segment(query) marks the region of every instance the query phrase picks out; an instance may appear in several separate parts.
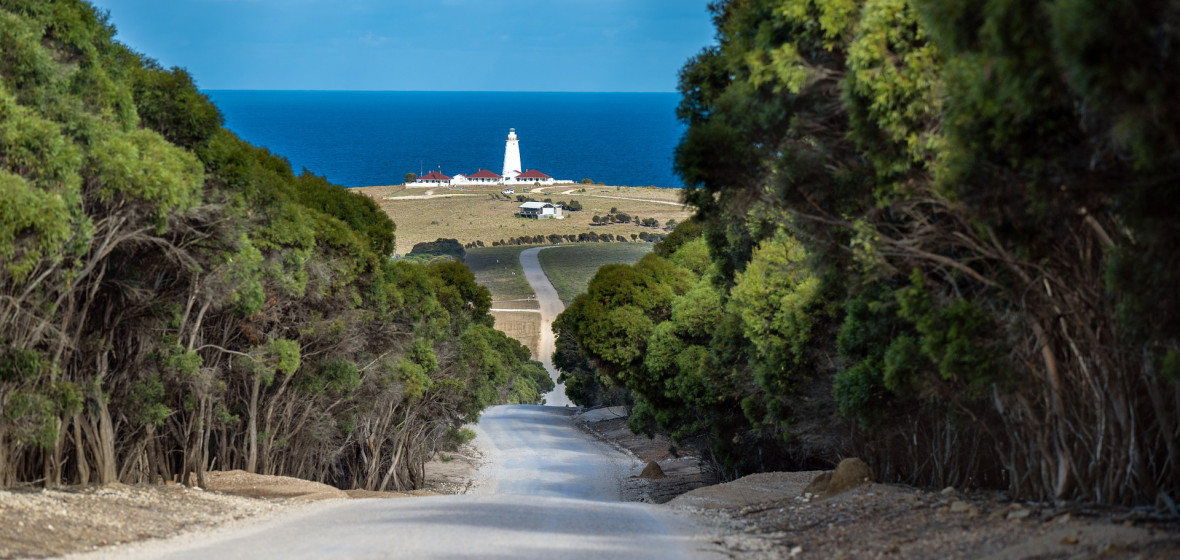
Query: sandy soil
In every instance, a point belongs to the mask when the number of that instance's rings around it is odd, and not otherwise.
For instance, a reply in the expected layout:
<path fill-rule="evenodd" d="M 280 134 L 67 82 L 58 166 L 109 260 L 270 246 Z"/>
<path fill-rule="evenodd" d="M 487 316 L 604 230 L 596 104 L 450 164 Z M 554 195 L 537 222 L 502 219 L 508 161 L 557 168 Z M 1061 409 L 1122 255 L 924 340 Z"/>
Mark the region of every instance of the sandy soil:
<path fill-rule="evenodd" d="M 700 454 L 694 449 L 681 447 L 673 454 L 671 441 L 665 436 L 658 435 L 654 438 L 632 433 L 626 426 L 626 411 L 622 406 L 587 410 L 582 410 L 573 416 L 576 425 L 606 443 L 636 458 L 642 467 L 650 461 L 657 462 L 664 474 L 665 478 L 641 478 L 639 470 L 623 482 L 624 500 L 660 504 L 691 490 L 713 484 L 718 480 L 714 472 L 699 458 Z"/>
<path fill-rule="evenodd" d="M 295 513 L 319 503 L 334 500 L 374 498 L 384 499 L 467 493 L 483 454 L 471 446 L 465 446 L 456 453 L 443 453 L 427 465 L 427 489 L 405 493 L 358 490 L 344 491 L 325 484 L 287 477 L 255 475 L 240 471 L 208 472 L 208 488 L 187 488 L 181 485 L 137 486 L 114 484 L 101 487 L 0 491 L 0 558 L 21 557 L 45 557 L 99 551 L 108 546 L 206 531 L 244 522 L 253 523 Z"/>
<path fill-rule="evenodd" d="M 867 484 L 826 500 L 799 496 L 811 477 L 797 473 L 770 473 L 743 478 L 729 484 L 692 491 L 671 501 L 668 506 L 694 514 L 713 531 L 715 542 L 728 550 L 733 558 L 794 558 L 839 559 L 892 557 L 897 558 L 1128 558 L 1180 558 L 1180 522 L 1164 521 L 1133 511 L 1079 507 L 1055 508 L 1036 504 L 1014 503 L 995 495 L 961 493 L 952 489 L 936 493 L 897 485 Z"/>
<path fill-rule="evenodd" d="M 708 539 L 737 559 L 852 558 L 1081 558 L 1180 559 L 1180 520 L 1158 518 L 1155 511 L 1073 505 L 1063 507 L 1010 501 L 995 493 L 963 492 L 952 488 L 936 492 L 889 484 L 867 484 L 823 501 L 802 492 L 820 471 L 756 474 L 723 484 L 714 484 L 714 474 L 698 459 L 695 449 L 681 447 L 674 455 L 667 439 L 632 434 L 625 428 L 625 409 L 607 408 L 579 412 L 573 416 L 578 426 L 643 462 L 657 461 L 666 478 L 640 478 L 638 470 L 622 483 L 625 499 L 652 503 L 692 517 Z M 101 550 L 109 545 L 196 533 L 292 515 L 334 500 L 365 498 L 394 499 L 426 495 L 468 493 L 479 481 L 483 453 L 466 445 L 457 453 L 443 454 L 427 465 L 429 489 L 410 493 L 349 491 L 298 479 L 252 475 L 239 471 L 210 473 L 207 490 L 176 485 L 132 486 L 117 484 L 99 487 L 0 492 L 0 557 L 42 557 Z"/>
<path fill-rule="evenodd" d="M 933 492 L 895 484 L 867 484 L 825 500 L 803 493 L 821 471 L 760 473 L 722 484 L 712 484 L 712 473 L 693 457 L 694 449 L 681 449 L 681 458 L 668 453 L 669 440 L 633 435 L 626 428 L 623 408 L 608 408 L 581 412 L 574 418 L 582 428 L 645 461 L 657 460 L 667 477 L 662 479 L 633 478 L 624 483 L 626 499 L 666 504 L 666 508 L 693 516 L 712 541 L 736 559 L 848 559 L 873 558 L 926 559 L 960 558 L 1011 559 L 1056 559 L 1077 558 L 1180 559 L 1180 520 L 1156 518 L 1152 511 L 1082 506 L 1052 507 L 1048 505 L 1013 502 L 996 493 L 964 492 L 951 488 Z"/>

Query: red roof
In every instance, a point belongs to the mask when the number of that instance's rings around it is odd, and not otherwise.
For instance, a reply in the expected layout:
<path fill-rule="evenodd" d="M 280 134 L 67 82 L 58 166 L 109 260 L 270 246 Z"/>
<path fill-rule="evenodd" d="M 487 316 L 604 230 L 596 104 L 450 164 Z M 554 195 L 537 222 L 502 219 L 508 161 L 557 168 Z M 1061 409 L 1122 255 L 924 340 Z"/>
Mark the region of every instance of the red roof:
<path fill-rule="evenodd" d="M 522 173 L 517 176 L 516 179 L 551 179 L 552 177 L 534 169 L 530 169 Z"/>
<path fill-rule="evenodd" d="M 473 174 L 468 176 L 468 178 L 477 178 L 498 179 L 502 178 L 500 175 L 485 169 L 481 169 Z"/>
<path fill-rule="evenodd" d="M 432 171 L 425 175 L 418 178 L 418 181 L 450 181 L 452 178 L 441 173 L 437 171 Z"/>

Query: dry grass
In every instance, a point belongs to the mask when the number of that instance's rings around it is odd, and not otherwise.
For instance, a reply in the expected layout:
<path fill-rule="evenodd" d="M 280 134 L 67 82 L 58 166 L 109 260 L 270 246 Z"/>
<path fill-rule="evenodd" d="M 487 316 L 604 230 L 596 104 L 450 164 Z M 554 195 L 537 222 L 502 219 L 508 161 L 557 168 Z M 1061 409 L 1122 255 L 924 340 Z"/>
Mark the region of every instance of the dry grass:
<path fill-rule="evenodd" d="M 534 357 L 539 355 L 541 316 L 537 310 L 524 310 L 520 311 L 492 311 L 491 313 L 495 320 L 494 327 L 527 346 Z"/>
<path fill-rule="evenodd" d="M 582 189 L 579 184 L 545 188 L 546 193 L 527 193 L 538 201 L 549 197 L 555 202 L 578 200 L 585 210 L 568 214 L 565 220 L 531 220 L 514 217 L 519 201 L 493 200 L 493 194 L 498 195 L 500 189 L 401 189 L 397 187 L 368 187 L 355 190 L 374 198 L 397 225 L 397 254 L 407 254 L 415 243 L 444 238 L 453 238 L 464 244 L 482 240 L 488 246 L 494 241 L 505 240 L 521 236 L 578 234 L 592 232 L 629 236 L 643 232 L 665 232 L 661 229 L 645 228 L 633 224 L 591 225 L 591 219 L 595 214 L 604 215 L 613 207 L 634 217 L 657 219 L 661 225 L 672 219 L 681 222 L 691 215 L 690 209 L 676 203 L 680 190 L 645 187 L 586 187 L 586 192 L 560 193 Z M 430 190 L 437 198 L 406 198 L 425 195 Z"/>
<path fill-rule="evenodd" d="M 527 246 L 499 246 L 495 247 L 474 248 L 468 250 L 464 262 L 474 273 L 477 283 L 488 288 L 492 295 L 494 308 L 521 309 L 537 309 L 537 301 L 527 299 L 532 292 L 520 264 L 519 255 Z"/>

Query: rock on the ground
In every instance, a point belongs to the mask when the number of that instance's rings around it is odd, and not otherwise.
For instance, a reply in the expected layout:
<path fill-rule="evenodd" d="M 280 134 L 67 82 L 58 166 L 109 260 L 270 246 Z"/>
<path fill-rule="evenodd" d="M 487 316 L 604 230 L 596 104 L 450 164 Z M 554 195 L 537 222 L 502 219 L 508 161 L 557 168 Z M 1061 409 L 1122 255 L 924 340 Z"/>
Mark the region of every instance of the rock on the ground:
<path fill-rule="evenodd" d="M 807 487 L 802 491 L 801 495 L 808 498 L 822 495 L 828 488 L 833 472 L 831 471 L 824 471 L 815 477 Z"/>
<path fill-rule="evenodd" d="M 666 475 L 658 463 L 654 461 L 649 461 L 639 476 L 640 478 L 651 479 L 659 479 L 666 478 Z"/>
<path fill-rule="evenodd" d="M 867 464 L 859 458 L 848 458 L 841 461 L 833 472 L 826 488 L 822 495 L 823 498 L 828 498 L 839 494 L 858 486 L 872 481 L 872 474 Z"/>

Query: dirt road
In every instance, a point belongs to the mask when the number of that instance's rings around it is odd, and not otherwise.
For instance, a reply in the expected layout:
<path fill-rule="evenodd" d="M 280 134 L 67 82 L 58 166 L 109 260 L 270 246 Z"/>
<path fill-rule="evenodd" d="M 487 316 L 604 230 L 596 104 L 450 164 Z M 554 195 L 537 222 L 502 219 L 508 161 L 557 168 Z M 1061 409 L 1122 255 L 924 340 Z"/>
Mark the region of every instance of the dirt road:
<path fill-rule="evenodd" d="M 619 502 L 620 479 L 639 470 L 634 459 L 586 436 L 570 421 L 570 408 L 516 405 L 494 407 L 486 411 L 477 428 L 476 441 L 490 462 L 483 470 L 473 494 L 401 500 L 356 500 L 328 503 L 293 516 L 255 526 L 203 535 L 199 540 L 185 539 L 145 544 L 142 548 L 118 551 L 121 558 L 398 558 L 501 558 L 572 559 L 721 558 L 707 542 L 694 536 L 698 529 L 683 518 L 656 506 Z"/>
<path fill-rule="evenodd" d="M 564 306 L 551 283 L 545 274 L 539 262 L 538 253 L 550 246 L 526 249 L 520 253 L 520 262 L 526 277 L 536 296 L 541 314 L 540 337 L 538 355 L 538 360 L 542 362 L 556 384 L 559 373 L 553 364 L 552 359 L 555 347 L 555 337 L 552 331 L 552 322 L 564 310 Z M 554 406 L 567 406 L 572 405 L 565 394 L 564 384 L 558 383 L 553 391 L 545 395 L 545 403 Z"/>

